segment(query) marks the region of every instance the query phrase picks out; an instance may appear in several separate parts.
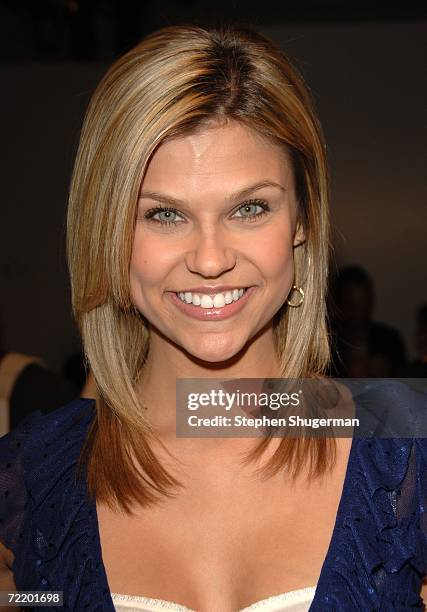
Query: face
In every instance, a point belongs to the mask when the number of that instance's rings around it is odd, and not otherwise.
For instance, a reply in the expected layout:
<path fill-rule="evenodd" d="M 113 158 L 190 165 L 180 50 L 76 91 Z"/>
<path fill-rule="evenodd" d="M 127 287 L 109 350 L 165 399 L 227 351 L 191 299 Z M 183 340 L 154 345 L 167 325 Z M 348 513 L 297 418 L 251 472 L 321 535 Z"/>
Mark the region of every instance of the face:
<path fill-rule="evenodd" d="M 207 362 L 219 362 L 233 357 L 261 330 L 268 329 L 273 317 L 287 298 L 294 279 L 293 249 L 305 239 L 297 223 L 297 205 L 291 164 L 283 149 L 236 122 L 229 122 L 224 126 L 210 127 L 203 131 L 163 143 L 155 153 L 148 167 L 141 187 L 130 269 L 130 283 L 133 302 L 148 321 L 157 336 L 184 349 L 191 355 Z M 242 295 L 233 289 L 245 289 Z"/>

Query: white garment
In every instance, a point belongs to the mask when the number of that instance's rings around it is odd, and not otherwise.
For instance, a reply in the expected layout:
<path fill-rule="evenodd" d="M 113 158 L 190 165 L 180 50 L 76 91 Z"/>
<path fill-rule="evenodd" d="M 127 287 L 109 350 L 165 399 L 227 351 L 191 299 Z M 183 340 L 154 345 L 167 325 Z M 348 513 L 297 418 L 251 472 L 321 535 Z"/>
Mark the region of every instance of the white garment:
<path fill-rule="evenodd" d="M 261 600 L 237 612 L 308 612 L 315 593 L 316 586 L 290 591 Z M 175 612 L 196 612 L 185 606 L 165 600 L 123 594 L 111 593 L 116 612 L 154 612 L 167 610 Z"/>

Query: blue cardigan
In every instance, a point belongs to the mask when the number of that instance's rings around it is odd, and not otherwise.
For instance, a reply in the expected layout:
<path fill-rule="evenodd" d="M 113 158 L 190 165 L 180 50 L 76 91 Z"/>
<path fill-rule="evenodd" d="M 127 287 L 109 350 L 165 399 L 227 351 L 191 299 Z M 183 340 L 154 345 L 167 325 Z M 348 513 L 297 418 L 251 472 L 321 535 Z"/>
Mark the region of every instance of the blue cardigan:
<path fill-rule="evenodd" d="M 47 611 L 64 610 L 115 612 L 102 559 L 95 502 L 89 500 L 83 479 L 75 485 L 74 474 L 77 460 L 89 426 L 95 415 L 95 401 L 78 399 L 46 415 L 37 410 L 0 440 L 0 539 L 14 554 L 14 576 L 18 590 L 63 590 L 64 607 L 46 607 Z M 427 571 L 427 437 L 411 437 L 363 438 L 353 437 L 348 466 L 331 541 L 323 565 L 310 611 L 319 612 L 401 612 L 424 609 L 420 593 L 422 581 Z M 414 423 L 414 431 L 425 431 L 427 422 L 426 396 L 398 383 L 387 384 L 371 382 L 364 388 L 357 387 L 353 392 L 357 410 L 364 405 L 388 406 L 398 402 L 405 417 Z"/>

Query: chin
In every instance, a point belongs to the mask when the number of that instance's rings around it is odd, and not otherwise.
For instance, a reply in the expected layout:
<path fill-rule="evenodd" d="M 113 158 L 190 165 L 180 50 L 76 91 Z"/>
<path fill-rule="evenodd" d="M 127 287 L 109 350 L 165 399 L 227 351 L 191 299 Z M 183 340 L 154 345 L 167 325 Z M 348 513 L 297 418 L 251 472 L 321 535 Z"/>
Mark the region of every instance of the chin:
<path fill-rule="evenodd" d="M 201 361 L 212 363 L 219 363 L 227 361 L 235 357 L 243 349 L 247 342 L 243 339 L 232 338 L 228 334 L 220 333 L 208 333 L 198 342 L 194 342 L 189 345 L 187 344 L 183 345 L 188 354 Z"/>

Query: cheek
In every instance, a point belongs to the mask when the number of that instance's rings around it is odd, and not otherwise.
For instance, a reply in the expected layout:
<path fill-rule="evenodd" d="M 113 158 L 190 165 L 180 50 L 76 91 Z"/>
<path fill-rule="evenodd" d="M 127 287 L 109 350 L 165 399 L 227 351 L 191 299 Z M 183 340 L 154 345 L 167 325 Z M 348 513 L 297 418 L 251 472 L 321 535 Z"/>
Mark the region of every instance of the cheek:
<path fill-rule="evenodd" d="M 147 253 L 145 253 L 141 247 L 142 245 L 142 241 L 138 239 L 138 232 L 136 232 L 133 243 L 131 259 L 130 266 L 130 283 L 132 292 L 133 292 L 135 283 L 140 283 L 142 279 L 146 278 L 146 275 L 149 270 Z"/>
<path fill-rule="evenodd" d="M 274 282 L 275 280 L 279 282 L 293 276 L 293 249 L 289 231 L 287 225 L 268 235 L 267 240 L 263 240 L 259 242 L 254 241 L 251 246 L 251 256 L 256 262 L 264 277 Z"/>
<path fill-rule="evenodd" d="M 133 297 L 142 293 L 142 290 L 148 291 L 152 288 L 156 288 L 156 291 L 165 283 L 176 259 L 176 252 L 172 249 L 165 248 L 164 241 L 160 241 L 147 233 L 139 232 L 137 228 L 135 234 L 130 265 L 130 286 Z"/>
<path fill-rule="evenodd" d="M 131 292 L 133 297 L 142 287 L 147 288 L 156 283 L 161 275 L 161 251 L 152 247 L 156 245 L 150 245 L 150 240 L 146 238 L 142 239 L 137 230 L 136 232 L 133 244 L 130 268 L 130 282 Z"/>

